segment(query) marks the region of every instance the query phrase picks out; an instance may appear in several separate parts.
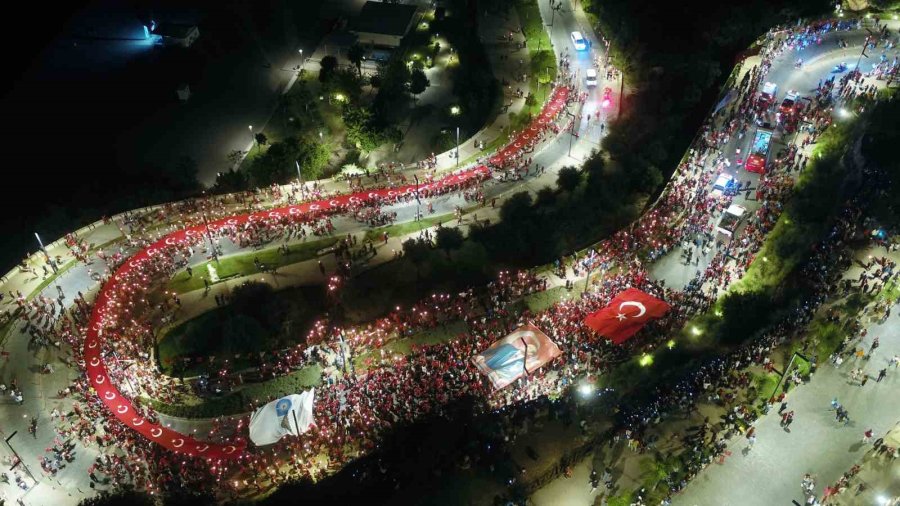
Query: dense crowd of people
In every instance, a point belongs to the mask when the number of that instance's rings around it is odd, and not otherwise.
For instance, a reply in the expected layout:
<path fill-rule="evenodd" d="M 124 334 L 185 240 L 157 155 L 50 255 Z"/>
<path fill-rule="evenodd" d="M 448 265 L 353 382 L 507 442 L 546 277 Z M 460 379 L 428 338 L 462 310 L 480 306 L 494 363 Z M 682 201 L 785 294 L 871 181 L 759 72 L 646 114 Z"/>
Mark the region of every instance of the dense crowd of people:
<path fill-rule="evenodd" d="M 317 323 L 302 345 L 278 352 L 264 369 L 265 377 L 276 377 L 315 363 L 338 371 L 318 389 L 315 410 L 316 429 L 300 438 L 288 438 L 269 448 L 251 450 L 234 462 L 211 462 L 172 454 L 120 423 L 94 394 L 87 379 L 80 377 L 59 394 L 74 399 L 71 412 L 53 414 L 59 435 L 40 462 L 45 472 L 52 474 L 71 459 L 74 440 L 101 447 L 101 454 L 89 468 L 91 484 L 141 484 L 156 494 L 188 484 L 218 490 L 223 497 L 266 488 L 288 479 L 317 478 L 376 448 L 384 433 L 441 411 L 458 398 L 481 399 L 476 408 L 487 413 L 546 397 L 556 397 L 583 378 L 600 375 L 637 352 L 655 348 L 677 333 L 689 317 L 708 310 L 720 293 L 743 275 L 779 216 L 798 172 L 806 166 L 805 147 L 830 125 L 832 102 L 875 93 L 858 72 L 819 86 L 817 97 L 802 111 L 805 121 L 799 142 L 777 155 L 755 190 L 739 183 L 736 191 L 713 193 L 712 181 L 740 158 L 727 155 L 727 145 L 750 129 L 761 113 L 757 91 L 774 58 L 834 27 L 822 24 L 781 34 L 764 53 L 761 64 L 747 72 L 732 103 L 709 119 L 661 198 L 635 223 L 585 252 L 557 261 L 554 270 L 562 277 L 605 273 L 581 295 L 539 312 L 517 309 L 513 302 L 548 287 L 548 278 L 529 272 L 504 272 L 488 286 L 455 294 L 436 294 L 367 324 L 339 328 L 324 320 Z M 184 383 L 163 375 L 150 358 L 156 324 L 172 302 L 154 300 L 155 281 L 168 278 L 187 266 L 196 246 L 214 256 L 216 245 L 226 240 L 242 248 L 334 234 L 333 213 L 348 214 L 371 226 L 389 223 L 397 216 L 381 211 L 383 205 L 417 200 L 414 194 L 407 193 L 388 199 L 369 199 L 328 211 L 283 216 L 217 228 L 183 243 L 170 244 L 119 281 L 119 293 L 113 294 L 123 317 L 105 321 L 108 376 L 151 423 L 160 418 L 139 396 L 175 403 L 186 390 Z M 690 411 L 702 398 L 732 402 L 734 390 L 748 387 L 748 377 L 737 372 L 752 364 L 765 364 L 772 349 L 802 329 L 827 294 L 848 288 L 836 278 L 849 263 L 846 240 L 859 232 L 862 211 L 852 202 L 804 270 L 822 290 L 795 310 L 782 323 L 730 354 L 711 360 L 682 380 L 655 392 L 649 403 L 623 407 L 618 432 L 640 451 L 653 444 L 648 430 L 672 410 Z M 128 240 L 118 251 L 103 255 L 97 277 L 105 284 L 134 249 L 143 249 L 177 227 L 199 225 L 245 210 L 263 209 L 267 202 L 301 202 L 333 197 L 315 183 L 174 204 L 124 216 Z M 470 358 L 527 321 L 541 328 L 563 351 L 562 357 L 504 389 L 495 392 L 474 366 Z M 93 309 L 80 292 L 66 311 L 62 290 L 56 300 L 42 296 L 26 301 L 22 293 L 9 294 L 17 303 L 16 317 L 26 320 L 34 346 L 65 346 L 70 364 L 84 368 L 83 337 Z M 586 316 L 605 306 L 617 293 L 632 286 L 667 301 L 673 309 L 624 346 L 614 346 L 582 324 Z M 697 439 L 705 444 L 684 457 L 686 472 L 670 476 L 673 493 L 723 451 L 725 437 L 750 427 L 755 414 L 745 405 L 736 405 L 717 436 L 707 427 Z M 680 247 L 686 264 L 696 264 L 696 276 L 681 290 L 651 280 L 645 265 Z M 723 239 L 716 234 L 717 217 L 743 192 L 753 191 L 760 204 L 737 239 Z M 389 342 L 457 321 L 464 322 L 467 330 L 444 343 L 416 347 L 406 356 L 385 351 Z M 219 419 L 203 439 L 221 443 L 242 435 L 246 418 Z M 871 275 L 860 276 L 860 290 L 874 290 L 896 276 L 895 266 L 878 260 Z M 535 141 L 495 168 L 501 170 L 530 165 L 529 151 L 559 128 L 549 123 Z M 73 235 L 65 238 L 74 258 L 91 263 L 86 243 Z M 478 192 L 475 182 L 446 187 L 447 192 Z M 355 356 L 366 356 L 364 371 L 355 371 Z M 383 188 L 396 184 L 395 180 L 385 179 Z M 257 406 L 274 399 L 257 399 Z"/>

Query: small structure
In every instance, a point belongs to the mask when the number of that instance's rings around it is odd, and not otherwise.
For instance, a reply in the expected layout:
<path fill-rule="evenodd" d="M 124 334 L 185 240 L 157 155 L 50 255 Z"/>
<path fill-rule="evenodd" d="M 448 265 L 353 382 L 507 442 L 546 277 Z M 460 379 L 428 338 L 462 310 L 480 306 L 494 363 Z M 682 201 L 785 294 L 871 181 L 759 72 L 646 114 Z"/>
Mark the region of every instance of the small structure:
<path fill-rule="evenodd" d="M 403 38 L 410 30 L 416 21 L 418 9 L 415 5 L 392 4 L 372 1 L 368 1 L 364 5 L 356 19 L 350 24 L 350 31 L 357 35 L 359 44 L 371 46 L 395 48 L 399 46 Z"/>
<path fill-rule="evenodd" d="M 186 102 L 189 100 L 191 93 L 188 83 L 182 83 L 177 87 L 176 91 L 178 98 L 181 102 Z"/>
<path fill-rule="evenodd" d="M 190 47 L 199 37 L 199 28 L 195 25 L 188 25 L 168 23 L 162 23 L 153 28 L 153 34 L 159 37 L 158 42 L 166 46 L 180 46 L 186 48 Z"/>

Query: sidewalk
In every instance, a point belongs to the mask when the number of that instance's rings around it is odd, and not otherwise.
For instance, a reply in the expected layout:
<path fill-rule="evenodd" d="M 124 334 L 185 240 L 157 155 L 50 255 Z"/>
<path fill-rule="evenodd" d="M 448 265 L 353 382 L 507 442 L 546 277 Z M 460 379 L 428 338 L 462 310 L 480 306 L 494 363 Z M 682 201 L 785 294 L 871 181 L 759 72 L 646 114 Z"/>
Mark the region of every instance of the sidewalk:
<path fill-rule="evenodd" d="M 885 505 L 894 506 L 900 503 L 900 479 L 897 474 L 900 463 L 883 453 L 877 455 L 874 449 L 868 451 L 857 464 L 862 468 L 856 477 L 850 480 L 851 488 L 831 499 L 828 504 L 839 506 L 852 506 L 860 504 L 884 506 Z M 874 438 L 883 437 L 886 445 L 895 449 L 900 447 L 900 421 L 885 434 L 876 434 Z M 857 486 L 864 483 L 864 490 L 857 494 Z M 893 501 L 885 504 L 885 500 Z"/>

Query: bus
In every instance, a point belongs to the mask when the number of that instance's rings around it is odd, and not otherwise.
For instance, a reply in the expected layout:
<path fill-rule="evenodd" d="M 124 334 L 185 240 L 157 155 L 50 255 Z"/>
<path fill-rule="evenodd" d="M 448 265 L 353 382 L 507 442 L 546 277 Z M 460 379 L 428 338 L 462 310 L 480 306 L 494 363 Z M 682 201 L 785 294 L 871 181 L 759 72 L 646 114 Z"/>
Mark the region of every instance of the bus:
<path fill-rule="evenodd" d="M 758 128 L 750 147 L 750 153 L 746 161 L 745 167 L 747 171 L 762 174 L 766 173 L 766 164 L 773 132 L 769 129 L 763 128 Z"/>

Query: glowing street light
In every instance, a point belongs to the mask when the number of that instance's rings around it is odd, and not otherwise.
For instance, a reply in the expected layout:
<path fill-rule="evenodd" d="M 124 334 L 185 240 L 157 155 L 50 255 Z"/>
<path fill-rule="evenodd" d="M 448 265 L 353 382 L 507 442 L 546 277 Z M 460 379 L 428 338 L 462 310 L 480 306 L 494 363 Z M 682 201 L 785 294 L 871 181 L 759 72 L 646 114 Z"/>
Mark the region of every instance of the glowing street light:
<path fill-rule="evenodd" d="M 694 336 L 699 336 L 702 334 L 702 330 L 699 328 L 695 326 L 692 326 L 691 331 Z"/>
<path fill-rule="evenodd" d="M 450 111 L 453 116 L 459 115 L 460 111 L 460 107 L 455 105 L 450 108 Z"/>
<path fill-rule="evenodd" d="M 640 357 L 639 361 L 639 365 L 643 367 L 647 367 L 653 364 L 653 356 L 645 353 Z"/>
<path fill-rule="evenodd" d="M 670 348 L 670 350 L 674 348 L 676 343 L 674 340 L 669 340 L 666 345 L 669 350 Z"/>
<path fill-rule="evenodd" d="M 334 97 L 335 99 L 336 100 L 340 102 L 344 102 L 346 98 L 343 94 L 339 93 L 336 93 Z"/>
<path fill-rule="evenodd" d="M 589 397 L 594 391 L 594 387 L 590 382 L 586 382 L 579 385 L 578 390 L 579 394 L 580 394 L 584 397 Z"/>

